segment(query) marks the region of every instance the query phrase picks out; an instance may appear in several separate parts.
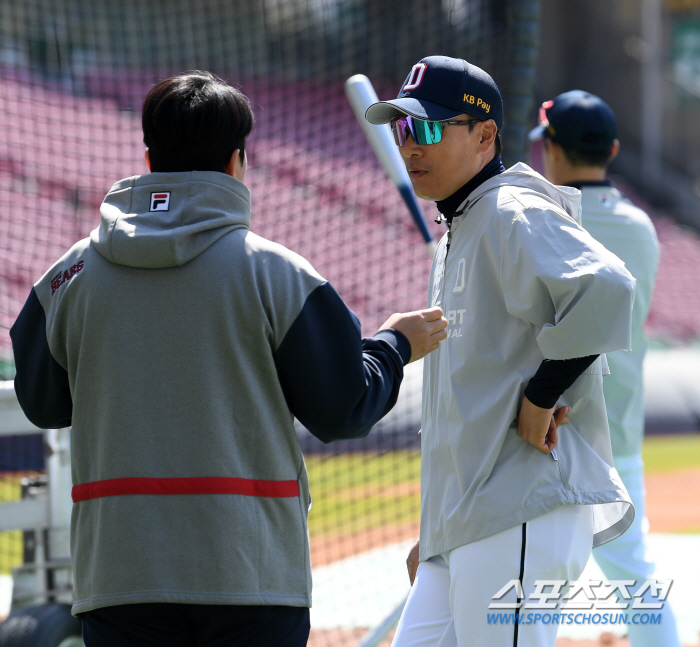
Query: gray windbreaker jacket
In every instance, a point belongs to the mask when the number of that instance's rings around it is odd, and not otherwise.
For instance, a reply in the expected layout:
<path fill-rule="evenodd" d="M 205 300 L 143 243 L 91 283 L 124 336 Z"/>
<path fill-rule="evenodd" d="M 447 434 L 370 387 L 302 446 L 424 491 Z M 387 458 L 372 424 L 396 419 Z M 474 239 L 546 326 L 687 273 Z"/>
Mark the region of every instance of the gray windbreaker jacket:
<path fill-rule="evenodd" d="M 583 225 L 589 233 L 625 262 L 627 268 L 636 280 L 636 290 L 632 318 L 632 337 L 631 350 L 611 353 L 607 357 L 611 374 L 604 382 L 604 391 L 614 459 L 641 455 L 644 430 L 644 400 L 643 365 L 648 343 L 644 330 L 644 324 L 648 316 L 660 255 L 659 244 L 653 224 L 647 214 L 630 202 L 614 187 L 598 185 L 581 187 Z"/>
<path fill-rule="evenodd" d="M 409 342 L 397 331 L 385 330 L 361 340 L 359 323 L 334 290 L 303 258 L 250 232 L 250 196 L 246 186 L 221 172 L 153 173 L 116 182 L 101 206 L 101 226 L 75 245 L 37 282 L 11 332 L 17 368 L 15 387 L 25 414 L 40 427 L 72 426 L 73 505 L 71 546 L 74 574 L 74 614 L 110 605 L 147 602 L 311 606 L 311 583 L 307 522 L 310 499 L 305 467 L 294 428 L 294 416 L 323 441 L 363 436 L 394 405 L 410 350 Z"/>
<path fill-rule="evenodd" d="M 544 359 L 567 359 L 598 354 L 630 347 L 630 324 L 635 282 L 620 260 L 596 241 L 580 226 L 580 193 L 575 189 L 556 187 L 524 164 L 518 164 L 476 188 L 465 201 L 463 213 L 453 219 L 450 234 L 443 237 L 436 252 L 430 277 L 429 306 L 441 305 L 449 322 L 448 337 L 424 362 L 422 436 L 420 557 L 421 561 L 520 524 L 566 504 L 594 504 L 595 547 L 624 533 L 634 517 L 634 508 L 613 466 L 602 384 L 607 365 L 602 354 L 560 399 L 559 405 L 571 405 L 570 422 L 559 429 L 559 444 L 551 455 L 544 455 L 517 436 L 517 415 L 526 385 Z"/>

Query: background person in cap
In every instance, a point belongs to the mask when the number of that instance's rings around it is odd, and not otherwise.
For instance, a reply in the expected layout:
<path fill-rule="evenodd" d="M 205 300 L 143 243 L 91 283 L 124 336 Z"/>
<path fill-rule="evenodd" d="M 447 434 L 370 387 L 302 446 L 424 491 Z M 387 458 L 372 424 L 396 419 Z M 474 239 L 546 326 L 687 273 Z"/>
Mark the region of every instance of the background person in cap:
<path fill-rule="evenodd" d="M 600 97 L 574 89 L 544 103 L 540 110 L 540 123 L 530 134 L 531 141 L 543 139 L 543 159 L 546 177 L 555 184 L 571 186 L 582 191 L 582 224 L 590 234 L 621 259 L 636 280 L 636 294 L 632 314 L 632 349 L 625 352 L 618 351 L 606 355 L 611 371 L 603 382 L 615 466 L 635 506 L 636 516 L 631 528 L 621 537 L 592 551 L 594 557 L 609 580 L 636 580 L 638 587 L 654 576 L 654 566 L 647 556 L 645 538 L 648 522 L 645 517 L 645 499 L 642 448 L 644 430 L 643 365 L 647 342 L 643 326 L 648 315 L 659 259 L 659 246 L 653 225 L 647 214 L 624 198 L 606 177 L 608 166 L 619 151 L 615 117 L 611 108 Z M 663 614 L 662 623 L 648 626 L 632 625 L 628 628 L 631 647 L 680 647 L 673 613 L 668 601 L 657 612 Z"/>
<path fill-rule="evenodd" d="M 85 647 L 303 646 L 308 642 L 311 583 L 307 515 L 310 505 L 308 479 L 294 427 L 294 415 L 323 442 L 364 436 L 395 404 L 406 363 L 432 350 L 445 336 L 446 323 L 439 309 L 392 315 L 373 337 L 361 339 L 359 322 L 332 287 L 300 255 L 252 233 L 245 144 L 255 121 L 247 96 L 210 73 L 196 71 L 160 81 L 146 96 L 141 114 L 149 173 L 116 182 L 101 205 L 102 225 L 72 247 L 36 283 L 11 331 L 17 373 L 14 385 L 26 417 L 41 428 L 72 427 L 73 508 L 71 542 L 74 583 L 73 613 L 82 615 Z"/>
<path fill-rule="evenodd" d="M 449 323 L 447 340 L 424 362 L 421 488 L 420 566 L 394 640 L 394 645 L 458 645 L 462 647 L 547 647 L 555 644 L 557 624 L 539 622 L 523 625 L 488 620 L 491 602 L 509 605 L 505 613 L 512 613 L 521 599 L 539 604 L 537 580 L 575 580 L 583 570 L 592 548 L 624 533 L 635 515 L 627 494 L 613 467 L 602 387 L 605 352 L 629 347 L 634 281 L 621 262 L 579 225 L 579 191 L 556 187 L 522 163 L 505 171 L 499 157 L 499 134 L 504 116 L 499 90 L 489 74 L 463 60 L 431 55 L 412 67 L 397 99 L 371 105 L 365 117 L 372 123 L 390 123 L 417 195 L 435 201 L 449 229 L 437 247 L 430 278 L 428 303 L 442 308 Z"/>

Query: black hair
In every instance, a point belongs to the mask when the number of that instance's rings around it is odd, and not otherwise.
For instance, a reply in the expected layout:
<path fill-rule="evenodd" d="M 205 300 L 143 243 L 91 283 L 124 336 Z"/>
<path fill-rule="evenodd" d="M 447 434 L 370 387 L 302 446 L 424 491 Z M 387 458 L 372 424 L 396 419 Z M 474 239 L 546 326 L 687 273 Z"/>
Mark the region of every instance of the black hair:
<path fill-rule="evenodd" d="M 142 111 L 142 126 L 145 144 L 148 149 L 152 172 L 225 171 L 235 150 L 239 149 L 242 162 L 244 158 L 245 139 L 254 128 L 254 117 L 248 98 L 240 91 L 209 72 L 196 70 L 163 80 L 154 86 L 144 99 Z"/>
<path fill-rule="evenodd" d="M 601 168 L 606 168 L 612 160 L 612 148 L 605 150 L 599 150 L 587 151 L 575 148 L 565 147 L 555 142 L 560 146 L 566 158 L 571 165 L 575 167 L 580 167 L 591 166 Z M 547 140 L 553 141 L 546 131 L 542 137 Z"/>
<path fill-rule="evenodd" d="M 578 149 L 566 148 L 562 146 L 563 153 L 571 165 L 575 167 L 590 166 L 602 168 L 606 168 L 611 161 L 612 153 L 611 149 L 603 151 L 586 151 Z"/>
<path fill-rule="evenodd" d="M 500 129 L 496 132 L 495 143 L 495 156 L 500 158 L 502 151 L 502 140 L 501 133 Z M 486 120 L 470 120 L 468 124 L 469 133 L 473 132 L 474 127 L 476 123 L 480 123 Z"/>

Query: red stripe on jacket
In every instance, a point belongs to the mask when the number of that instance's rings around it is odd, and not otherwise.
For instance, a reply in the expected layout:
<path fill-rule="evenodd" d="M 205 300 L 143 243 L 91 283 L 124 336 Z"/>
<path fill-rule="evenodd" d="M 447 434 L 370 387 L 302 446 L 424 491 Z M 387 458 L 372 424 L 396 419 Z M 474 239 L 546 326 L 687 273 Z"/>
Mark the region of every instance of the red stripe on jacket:
<path fill-rule="evenodd" d="M 203 494 L 233 494 L 264 497 L 295 497 L 299 495 L 299 485 L 297 480 L 278 481 L 220 477 L 194 477 L 192 478 L 125 478 L 96 481 L 74 486 L 72 490 L 72 500 L 76 502 L 103 497 L 125 495 L 180 495 Z"/>

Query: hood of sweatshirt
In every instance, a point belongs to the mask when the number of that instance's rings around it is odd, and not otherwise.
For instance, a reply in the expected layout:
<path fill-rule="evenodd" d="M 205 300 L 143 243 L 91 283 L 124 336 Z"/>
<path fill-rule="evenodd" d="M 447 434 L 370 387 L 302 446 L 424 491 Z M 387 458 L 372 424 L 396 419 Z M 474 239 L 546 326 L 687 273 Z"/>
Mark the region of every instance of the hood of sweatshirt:
<path fill-rule="evenodd" d="M 527 188 L 532 192 L 548 198 L 561 208 L 580 225 L 581 221 L 581 191 L 572 187 L 554 185 L 527 165 L 523 163 L 518 163 L 505 171 L 487 180 L 477 187 L 469 196 L 464 206 L 467 209 L 488 192 L 503 186 Z"/>
<path fill-rule="evenodd" d="M 242 182 L 223 173 L 194 171 L 182 173 L 155 173 L 127 178 L 114 184 L 100 207 L 101 225 L 90 233 L 91 242 L 102 256 L 113 263 L 138 268 L 167 268 L 183 265 L 197 256 L 230 231 L 250 227 L 250 192 Z"/>

